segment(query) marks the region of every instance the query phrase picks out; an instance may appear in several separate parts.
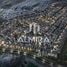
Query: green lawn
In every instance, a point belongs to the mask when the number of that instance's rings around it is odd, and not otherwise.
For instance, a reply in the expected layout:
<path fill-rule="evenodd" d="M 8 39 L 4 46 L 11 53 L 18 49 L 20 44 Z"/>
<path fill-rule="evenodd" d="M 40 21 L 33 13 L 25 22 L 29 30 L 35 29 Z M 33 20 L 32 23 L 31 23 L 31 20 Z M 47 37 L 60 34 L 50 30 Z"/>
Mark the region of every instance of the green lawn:
<path fill-rule="evenodd" d="M 39 67 L 35 65 L 36 64 L 30 63 L 29 63 L 27 67 Z"/>

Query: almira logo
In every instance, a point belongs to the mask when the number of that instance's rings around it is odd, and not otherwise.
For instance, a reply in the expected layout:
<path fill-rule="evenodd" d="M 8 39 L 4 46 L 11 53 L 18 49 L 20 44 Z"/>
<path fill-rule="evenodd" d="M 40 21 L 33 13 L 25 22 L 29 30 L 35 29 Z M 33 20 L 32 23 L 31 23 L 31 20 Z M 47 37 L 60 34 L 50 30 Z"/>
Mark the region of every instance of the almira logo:
<path fill-rule="evenodd" d="M 28 31 L 24 31 L 24 34 L 20 36 L 18 40 L 17 39 L 18 43 L 30 44 L 34 44 L 32 43 L 40 45 L 45 44 L 43 45 L 48 44 L 52 43 L 51 42 L 49 37 L 45 35 L 41 35 L 43 34 L 39 31 L 41 31 L 40 25 L 36 24 L 38 23 L 32 22 L 34 23 L 29 24 L 29 30 Z"/>

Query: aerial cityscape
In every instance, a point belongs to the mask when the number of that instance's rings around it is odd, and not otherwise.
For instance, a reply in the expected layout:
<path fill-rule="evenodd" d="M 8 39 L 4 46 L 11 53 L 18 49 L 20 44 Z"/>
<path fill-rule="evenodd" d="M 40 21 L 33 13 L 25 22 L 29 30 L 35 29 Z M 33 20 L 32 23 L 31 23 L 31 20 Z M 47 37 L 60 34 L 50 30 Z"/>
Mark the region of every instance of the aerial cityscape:
<path fill-rule="evenodd" d="M 0 67 L 67 67 L 67 0 L 0 0 L 1 4 L 0 5 Z"/>

